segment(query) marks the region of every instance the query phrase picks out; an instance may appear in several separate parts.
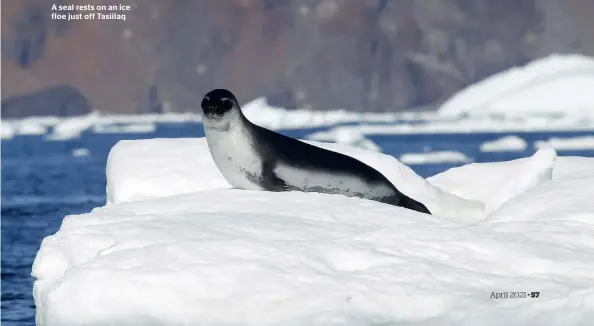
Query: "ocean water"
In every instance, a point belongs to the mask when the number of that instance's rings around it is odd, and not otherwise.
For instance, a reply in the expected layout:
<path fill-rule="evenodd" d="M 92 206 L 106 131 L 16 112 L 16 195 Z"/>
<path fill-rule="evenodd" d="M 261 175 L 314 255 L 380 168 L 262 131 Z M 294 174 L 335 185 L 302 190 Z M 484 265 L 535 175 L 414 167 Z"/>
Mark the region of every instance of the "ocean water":
<path fill-rule="evenodd" d="M 1 227 L 1 265 L 2 269 L 1 310 L 2 325 L 34 325 L 35 308 L 32 297 L 33 279 L 30 274 L 33 261 L 43 238 L 57 231 L 65 215 L 85 213 L 105 203 L 105 166 L 109 150 L 118 140 L 165 137 L 203 137 L 203 131 L 199 123 L 181 124 L 160 124 L 155 132 L 147 134 L 101 134 L 85 133 L 80 138 L 64 141 L 46 141 L 40 136 L 18 136 L 10 140 L 2 140 Z M 528 141 L 528 148 L 522 152 L 481 153 L 479 147 L 483 142 L 497 139 L 508 134 L 496 133 L 434 135 L 427 134 L 407 135 L 372 135 L 368 137 L 380 146 L 384 152 L 398 157 L 403 153 L 445 150 L 461 151 L 475 162 L 488 162 L 506 160 L 532 155 L 534 151 L 533 142 L 554 137 L 573 137 L 594 134 L 583 132 L 540 132 L 536 133 L 514 133 Z M 464 163 L 434 164 L 410 165 L 418 174 L 427 177 Z M 280 132 L 293 137 L 302 138 L 309 134 L 327 128 L 285 130 Z M 560 155 L 594 156 L 594 151 L 559 151 Z"/>

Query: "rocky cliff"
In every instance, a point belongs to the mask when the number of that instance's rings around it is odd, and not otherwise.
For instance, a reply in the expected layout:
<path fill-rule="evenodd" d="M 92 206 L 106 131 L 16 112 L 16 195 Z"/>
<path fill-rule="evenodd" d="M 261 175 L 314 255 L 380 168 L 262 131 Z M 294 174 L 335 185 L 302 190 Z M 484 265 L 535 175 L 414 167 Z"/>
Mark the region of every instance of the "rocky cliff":
<path fill-rule="evenodd" d="M 356 111 L 393 111 L 436 104 L 461 88 L 493 73 L 553 52 L 578 52 L 594 55 L 594 1 L 588 0 L 244 0 L 194 0 L 190 1 L 156 0 L 128 1 L 132 9 L 124 20 L 91 20 L 63 21 L 51 19 L 51 4 L 89 4 L 81 0 L 4 0 L 2 4 L 2 93 L 4 117 L 63 112 L 65 91 L 48 91 L 54 89 L 74 88 L 86 98 L 94 110 L 113 113 L 134 113 L 172 111 L 195 111 L 203 94 L 213 87 L 231 88 L 243 102 L 264 94 L 275 104 L 291 108 L 298 107 L 322 109 L 343 108 Z M 15 103 L 32 103 L 20 99 L 29 97 L 37 96 L 35 103 L 48 103 L 45 108 L 14 107 Z M 122 0 L 95 0 L 93 4 L 121 4 Z M 77 114 L 70 104 L 69 114 Z M 81 113 L 89 108 L 81 104 Z"/>

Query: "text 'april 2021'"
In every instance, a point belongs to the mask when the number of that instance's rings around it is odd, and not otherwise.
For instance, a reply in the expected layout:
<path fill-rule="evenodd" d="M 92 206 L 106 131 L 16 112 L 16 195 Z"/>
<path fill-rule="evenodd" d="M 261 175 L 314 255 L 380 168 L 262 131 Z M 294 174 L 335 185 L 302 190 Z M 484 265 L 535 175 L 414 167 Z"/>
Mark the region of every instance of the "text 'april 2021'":
<path fill-rule="evenodd" d="M 520 291 L 517 292 L 513 291 L 506 291 L 502 292 L 491 292 L 490 297 L 490 299 L 497 299 L 495 300 L 504 299 L 535 299 L 539 297 L 540 293 L 541 292 L 528 291 L 524 292 Z"/>

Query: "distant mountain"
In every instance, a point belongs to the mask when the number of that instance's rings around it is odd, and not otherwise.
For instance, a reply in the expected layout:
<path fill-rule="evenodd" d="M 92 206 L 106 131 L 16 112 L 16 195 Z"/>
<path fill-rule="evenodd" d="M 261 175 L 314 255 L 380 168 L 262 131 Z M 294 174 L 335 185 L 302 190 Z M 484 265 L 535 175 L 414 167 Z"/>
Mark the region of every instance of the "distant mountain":
<path fill-rule="evenodd" d="M 83 115 L 91 113 L 92 109 L 86 98 L 76 89 L 67 85 L 60 85 L 60 86 L 43 89 L 28 93 L 11 97 L 1 101 L 2 113 L 2 118 L 23 118 L 29 116 L 43 116 L 49 113 L 55 116 L 66 117 Z"/>
<path fill-rule="evenodd" d="M 51 3 L 42 0 L 2 1 L 2 101 L 30 96 L 48 97 L 48 103 L 64 103 L 67 92 L 46 92 L 49 88 L 68 85 L 80 92 L 95 110 L 114 113 L 133 113 L 175 111 L 196 111 L 203 94 L 213 87 L 225 87 L 234 91 L 243 102 L 265 94 L 273 104 L 289 108 L 344 109 L 356 111 L 396 111 L 412 107 L 431 106 L 441 102 L 458 90 L 491 74 L 554 52 L 594 54 L 594 1 L 588 0 L 364 0 L 205 0 L 183 1 L 150 0 L 136 1 L 126 20 L 91 20 L 75 21 L 51 20 Z M 20 114 L 57 114 L 60 104 L 43 108 L 33 108 Z M 87 0 L 55 0 L 56 4 L 87 5 Z M 119 4 L 112 0 L 97 0 L 92 4 Z"/>

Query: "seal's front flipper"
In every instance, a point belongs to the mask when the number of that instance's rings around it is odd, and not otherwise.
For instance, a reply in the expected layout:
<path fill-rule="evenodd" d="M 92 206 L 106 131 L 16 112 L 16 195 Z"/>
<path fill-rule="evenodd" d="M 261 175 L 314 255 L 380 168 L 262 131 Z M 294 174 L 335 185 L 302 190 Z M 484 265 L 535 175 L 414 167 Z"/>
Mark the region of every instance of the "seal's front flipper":
<path fill-rule="evenodd" d="M 278 192 L 285 191 L 291 190 L 284 180 L 278 177 L 274 171 L 274 164 L 269 161 L 262 163 L 262 187 L 269 191 L 274 191 Z"/>

